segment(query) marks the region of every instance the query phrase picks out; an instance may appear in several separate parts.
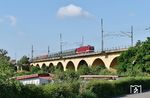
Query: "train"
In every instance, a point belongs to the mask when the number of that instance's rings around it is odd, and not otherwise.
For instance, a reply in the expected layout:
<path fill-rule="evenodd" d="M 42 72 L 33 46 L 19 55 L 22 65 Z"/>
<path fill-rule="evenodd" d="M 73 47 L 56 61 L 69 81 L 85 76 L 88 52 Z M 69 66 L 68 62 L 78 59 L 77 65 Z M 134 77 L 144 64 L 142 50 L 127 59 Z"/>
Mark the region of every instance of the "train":
<path fill-rule="evenodd" d="M 67 56 L 75 55 L 80 54 L 89 53 L 94 52 L 94 46 L 88 45 L 86 46 L 82 46 L 74 49 L 62 51 L 62 52 L 53 53 L 48 55 L 48 54 L 35 57 L 34 60 L 38 60 L 43 59 L 53 58 Z"/>

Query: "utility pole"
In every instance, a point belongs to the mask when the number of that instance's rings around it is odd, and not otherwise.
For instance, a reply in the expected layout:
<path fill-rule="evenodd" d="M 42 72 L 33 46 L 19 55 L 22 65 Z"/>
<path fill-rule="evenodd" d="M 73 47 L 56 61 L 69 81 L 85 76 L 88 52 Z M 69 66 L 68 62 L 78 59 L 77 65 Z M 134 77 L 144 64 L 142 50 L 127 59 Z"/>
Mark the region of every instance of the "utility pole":
<path fill-rule="evenodd" d="M 60 32 L 60 57 L 62 53 L 62 34 Z"/>
<path fill-rule="evenodd" d="M 15 52 L 15 60 L 17 60 L 17 54 Z"/>
<path fill-rule="evenodd" d="M 133 47 L 133 26 L 131 26 L 131 31 L 129 32 L 121 32 L 123 35 L 120 36 L 128 36 L 131 40 L 131 47 Z"/>
<path fill-rule="evenodd" d="M 50 53 L 50 47 L 48 45 L 48 56 Z"/>
<path fill-rule="evenodd" d="M 15 64 L 17 64 L 17 54 L 15 52 Z"/>
<path fill-rule="evenodd" d="M 34 51 L 33 46 L 32 44 L 31 55 L 31 61 L 33 61 L 33 55 Z"/>
<path fill-rule="evenodd" d="M 82 36 L 82 41 L 81 46 L 84 46 L 84 36 Z"/>
<path fill-rule="evenodd" d="M 104 46 L 103 35 L 104 31 L 103 30 L 103 19 L 101 19 L 101 49 L 102 53 L 104 50 Z"/>
<path fill-rule="evenodd" d="M 131 26 L 131 45 L 133 48 L 133 26 Z"/>

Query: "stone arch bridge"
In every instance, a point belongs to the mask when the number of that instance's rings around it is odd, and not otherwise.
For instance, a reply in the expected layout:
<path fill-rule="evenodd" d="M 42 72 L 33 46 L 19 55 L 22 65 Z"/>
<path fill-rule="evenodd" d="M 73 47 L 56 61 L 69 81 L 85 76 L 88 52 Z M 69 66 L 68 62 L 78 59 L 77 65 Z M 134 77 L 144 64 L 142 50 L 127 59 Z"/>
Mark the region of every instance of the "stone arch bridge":
<path fill-rule="evenodd" d="M 75 70 L 76 72 L 80 67 L 84 66 L 93 67 L 103 65 L 107 68 L 109 69 L 110 68 L 113 66 L 117 65 L 117 58 L 121 53 L 122 52 L 128 49 L 122 49 L 120 50 L 111 51 L 99 52 L 89 53 L 85 54 L 81 54 L 69 56 L 55 58 L 51 58 L 38 60 L 33 60 L 30 65 L 35 66 L 39 66 L 41 68 L 46 66 L 50 67 L 54 66 L 60 68 L 65 71 L 71 69 Z"/>

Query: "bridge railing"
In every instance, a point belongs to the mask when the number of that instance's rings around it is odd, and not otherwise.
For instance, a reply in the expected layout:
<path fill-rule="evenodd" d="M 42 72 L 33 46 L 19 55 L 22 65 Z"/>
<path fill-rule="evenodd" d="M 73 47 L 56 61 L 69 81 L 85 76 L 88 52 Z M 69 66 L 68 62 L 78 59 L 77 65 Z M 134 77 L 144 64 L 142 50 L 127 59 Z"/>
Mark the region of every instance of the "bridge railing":
<path fill-rule="evenodd" d="M 92 55 L 97 54 L 111 52 L 119 51 L 126 50 L 131 46 L 128 46 L 124 47 L 114 47 L 110 49 L 107 48 L 103 50 L 105 51 L 98 51 L 100 50 L 93 52 L 88 53 L 76 54 L 71 55 L 61 56 L 59 53 L 58 55 L 53 57 L 54 56 L 48 56 L 48 58 L 42 59 L 32 59 L 31 63 L 32 62 L 36 61 L 49 60 L 54 60 L 64 58 L 74 57 L 83 56 L 90 55 L 94 54 Z M 53 54 L 54 54 L 54 53 L 53 52 Z"/>

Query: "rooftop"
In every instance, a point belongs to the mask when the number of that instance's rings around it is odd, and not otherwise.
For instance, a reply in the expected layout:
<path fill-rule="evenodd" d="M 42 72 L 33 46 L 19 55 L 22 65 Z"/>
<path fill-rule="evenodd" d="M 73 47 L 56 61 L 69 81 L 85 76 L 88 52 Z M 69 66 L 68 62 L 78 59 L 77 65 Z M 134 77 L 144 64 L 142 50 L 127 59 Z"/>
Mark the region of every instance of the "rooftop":
<path fill-rule="evenodd" d="M 30 75 L 19 76 L 15 78 L 18 80 L 21 80 L 35 78 L 42 78 L 50 80 L 52 79 L 52 76 L 49 74 L 32 74 Z"/>

